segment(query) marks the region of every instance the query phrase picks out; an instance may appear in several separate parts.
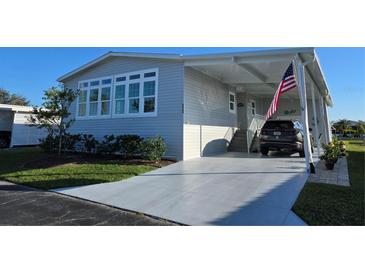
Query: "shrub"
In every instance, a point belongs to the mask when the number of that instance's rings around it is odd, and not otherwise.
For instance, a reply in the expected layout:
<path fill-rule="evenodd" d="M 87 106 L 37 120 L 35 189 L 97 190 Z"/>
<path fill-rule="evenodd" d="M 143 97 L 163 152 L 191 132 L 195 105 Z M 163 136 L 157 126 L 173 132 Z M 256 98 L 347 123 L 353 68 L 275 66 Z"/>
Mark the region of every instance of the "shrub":
<path fill-rule="evenodd" d="M 132 157 L 132 156 L 140 153 L 141 148 L 141 144 L 143 140 L 144 139 L 137 135 L 119 135 L 121 136 L 117 136 L 117 144 L 118 152 L 119 152 L 127 158 Z"/>
<path fill-rule="evenodd" d="M 51 135 L 53 134 L 48 134 L 45 138 L 41 139 L 40 140 L 40 145 L 39 143 L 40 148 L 46 152 L 55 152 L 58 150 L 59 142 L 59 136 Z M 79 134 L 74 135 L 70 134 L 65 134 L 63 137 L 61 151 L 75 151 L 75 147 L 76 145 L 81 139 Z"/>
<path fill-rule="evenodd" d="M 40 142 L 39 147 L 46 152 L 54 152 L 57 150 L 58 144 L 58 137 L 53 136 L 52 134 L 48 134 L 45 138 L 39 139 Z"/>
<path fill-rule="evenodd" d="M 97 147 L 99 143 L 95 138 L 93 135 L 89 134 L 84 134 L 82 135 L 81 136 L 81 143 L 83 147 L 83 150 L 89 153 L 94 152 L 96 152 Z"/>
<path fill-rule="evenodd" d="M 98 152 L 105 154 L 112 154 L 119 151 L 119 145 L 118 145 L 116 137 L 112 134 L 113 135 L 105 135 L 104 138 L 97 148 Z"/>
<path fill-rule="evenodd" d="M 166 146 L 164 141 L 162 137 L 159 136 L 155 137 L 150 137 L 145 139 L 142 143 L 142 157 L 151 161 L 160 161 L 163 155 L 166 151 Z"/>
<path fill-rule="evenodd" d="M 78 142 L 80 142 L 81 138 L 80 134 L 74 134 L 76 135 L 68 134 L 68 133 L 63 136 L 62 149 L 64 151 L 75 151 L 75 147 Z M 58 141 L 58 136 L 57 139 Z"/>

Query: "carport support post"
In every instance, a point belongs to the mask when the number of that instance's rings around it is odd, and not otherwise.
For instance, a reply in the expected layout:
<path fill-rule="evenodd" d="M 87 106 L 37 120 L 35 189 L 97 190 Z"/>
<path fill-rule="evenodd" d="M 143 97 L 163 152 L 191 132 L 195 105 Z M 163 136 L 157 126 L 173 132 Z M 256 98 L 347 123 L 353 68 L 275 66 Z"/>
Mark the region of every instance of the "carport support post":
<path fill-rule="evenodd" d="M 315 137 L 317 149 L 317 154 L 319 158 L 320 155 L 320 145 L 319 136 L 317 114 L 316 102 L 315 104 L 316 99 L 314 87 L 314 84 L 311 80 L 311 91 L 312 101 L 313 115 L 315 127 Z"/>
<path fill-rule="evenodd" d="M 328 127 L 326 123 L 324 111 L 324 103 L 322 95 L 320 93 L 319 102 L 321 118 L 322 123 L 323 127 L 324 138 L 325 144 L 327 144 L 329 143 L 328 132 Z"/>
<path fill-rule="evenodd" d="M 325 102 L 323 102 L 324 112 L 325 121 L 325 125 L 327 130 L 328 136 L 327 134 L 328 140 L 328 142 L 332 142 L 332 137 L 331 126 L 329 120 L 328 111 L 327 106 Z"/>
<path fill-rule="evenodd" d="M 306 161 L 307 171 L 311 173 L 315 173 L 315 169 L 314 167 L 312 155 L 310 147 L 309 129 L 308 120 L 307 98 L 306 94 L 305 75 L 304 65 L 298 55 L 296 55 L 294 59 L 295 68 L 298 84 L 300 103 L 301 115 L 301 119 L 304 129 L 304 149 Z"/>

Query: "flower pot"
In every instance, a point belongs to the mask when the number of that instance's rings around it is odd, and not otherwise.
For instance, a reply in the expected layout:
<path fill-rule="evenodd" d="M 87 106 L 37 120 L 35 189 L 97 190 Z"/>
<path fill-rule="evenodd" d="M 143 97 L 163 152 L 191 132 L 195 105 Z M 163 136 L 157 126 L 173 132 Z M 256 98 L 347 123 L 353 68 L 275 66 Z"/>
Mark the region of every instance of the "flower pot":
<path fill-rule="evenodd" d="M 333 170 L 335 163 L 334 161 L 325 161 L 325 165 L 327 170 Z"/>

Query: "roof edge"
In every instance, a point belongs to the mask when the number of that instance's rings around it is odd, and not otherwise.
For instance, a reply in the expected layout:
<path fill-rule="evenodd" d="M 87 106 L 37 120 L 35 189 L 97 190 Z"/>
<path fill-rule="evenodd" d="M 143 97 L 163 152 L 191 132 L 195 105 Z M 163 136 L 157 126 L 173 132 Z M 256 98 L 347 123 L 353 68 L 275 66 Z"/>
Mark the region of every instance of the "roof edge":
<path fill-rule="evenodd" d="M 114 52 L 111 51 L 71 71 L 63 75 L 57 79 L 58 82 L 62 82 L 74 75 L 100 62 L 109 57 L 115 56 L 120 57 L 128 57 L 147 58 L 151 58 L 173 60 L 180 60 L 182 61 L 198 59 L 209 59 L 213 58 L 216 59 L 233 57 L 244 57 L 248 56 L 255 57 L 276 54 L 283 54 L 310 53 L 314 53 L 314 47 L 308 47 L 306 48 L 289 48 L 266 50 L 258 50 L 243 52 L 234 52 L 213 54 L 191 55 L 168 54 L 148 53 Z"/>
<path fill-rule="evenodd" d="M 173 60 L 177 60 L 181 59 L 181 55 L 175 54 L 166 54 L 146 53 L 142 53 L 122 52 L 116 52 L 110 51 L 103 55 L 67 73 L 56 79 L 59 83 L 82 71 L 102 61 L 107 58 L 114 56 L 119 57 L 129 57 L 146 58 L 167 59 Z"/>

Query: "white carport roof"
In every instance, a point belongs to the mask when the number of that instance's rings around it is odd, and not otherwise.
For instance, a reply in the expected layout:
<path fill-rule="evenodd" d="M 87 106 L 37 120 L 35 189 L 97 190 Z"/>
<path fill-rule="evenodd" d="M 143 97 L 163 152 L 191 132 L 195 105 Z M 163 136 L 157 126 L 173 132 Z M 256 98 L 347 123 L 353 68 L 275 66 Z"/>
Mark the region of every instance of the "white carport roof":
<path fill-rule="evenodd" d="M 302 62 L 311 61 L 306 67 L 306 71 L 307 77 L 313 81 L 319 91 L 324 97 L 327 104 L 332 106 L 332 101 L 326 81 L 314 48 L 290 48 L 286 49 L 262 50 L 216 54 L 191 55 L 136 53 L 110 52 L 64 75 L 56 80 L 63 82 L 69 78 L 110 58 L 115 57 L 132 57 L 158 59 L 165 59 L 185 62 L 184 66 L 191 67 L 219 80 L 240 90 L 248 90 L 264 96 L 268 95 L 272 96 L 274 90 L 277 86 L 290 62 L 295 56 L 299 56 Z"/>

